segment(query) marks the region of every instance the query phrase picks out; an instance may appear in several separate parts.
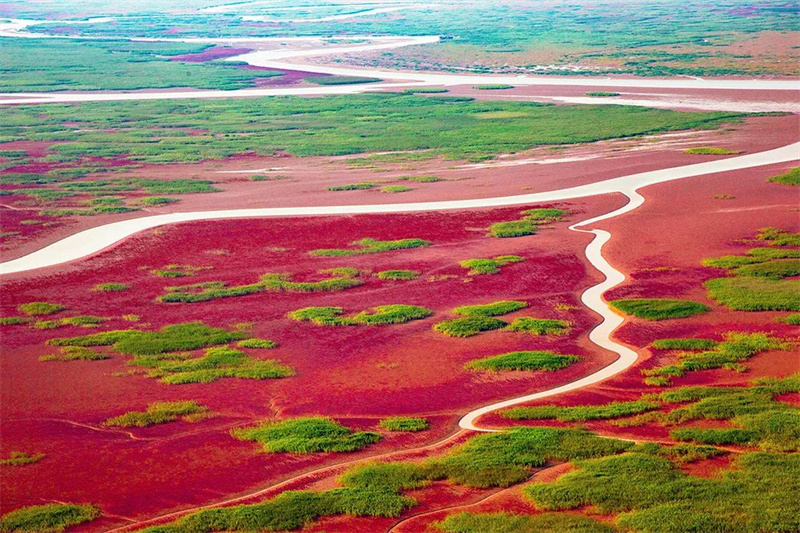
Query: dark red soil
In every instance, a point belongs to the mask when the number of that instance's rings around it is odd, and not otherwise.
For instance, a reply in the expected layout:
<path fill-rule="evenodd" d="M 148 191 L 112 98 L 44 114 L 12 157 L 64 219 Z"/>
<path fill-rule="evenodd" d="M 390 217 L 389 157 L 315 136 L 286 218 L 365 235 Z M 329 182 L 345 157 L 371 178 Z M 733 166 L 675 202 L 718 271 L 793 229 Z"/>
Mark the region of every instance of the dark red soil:
<path fill-rule="evenodd" d="M 566 222 L 541 230 L 537 236 L 513 239 L 486 238 L 488 224 L 515 218 L 522 207 L 499 210 L 406 215 L 223 221 L 182 224 L 140 234 L 85 261 L 8 279 L 4 285 L 3 316 L 14 315 L 17 304 L 37 300 L 60 302 L 70 309 L 62 315 L 92 314 L 102 316 L 141 315 L 142 323 L 132 324 L 116 318 L 101 328 L 152 327 L 198 319 L 216 327 L 253 321 L 253 335 L 280 341 L 280 347 L 254 356 L 279 359 L 295 368 L 299 375 L 279 381 L 222 380 L 211 384 L 170 386 L 140 375 L 128 375 L 127 357 L 117 355 L 106 361 L 41 363 L 37 358 L 53 351 L 43 343 L 49 338 L 92 333 L 86 329 L 33 330 L 25 326 L 3 326 L 2 386 L 2 455 L 18 449 L 49 454 L 41 463 L 4 472 L 2 510 L 53 499 L 97 502 L 105 512 L 139 519 L 249 491 L 320 464 L 431 443 L 452 432 L 459 415 L 477 405 L 573 380 L 609 363 L 610 356 L 593 351 L 585 336 L 596 319 L 584 310 L 556 311 L 556 304 L 578 305 L 580 292 L 597 278 L 581 256 L 589 236 L 567 231 Z M 360 454 L 301 457 L 259 454 L 257 444 L 238 442 L 227 434 L 231 427 L 270 417 L 291 417 L 313 414 L 331 415 L 355 428 L 374 429 L 379 418 L 393 413 L 429 416 L 434 428 L 420 434 L 394 434 Z M 233 284 L 252 283 L 264 272 L 285 272 L 307 277 L 319 269 L 350 265 L 374 271 L 396 268 L 419 269 L 424 275 L 417 281 L 393 282 L 371 278 L 360 287 L 338 293 L 306 294 L 265 293 L 196 304 L 166 304 L 153 302 L 165 286 L 222 279 Z M 468 339 L 450 339 L 430 329 L 435 322 L 453 316 L 449 310 L 458 305 L 499 300 L 524 299 L 531 307 L 514 315 L 569 319 L 575 324 L 571 335 L 550 339 L 505 332 L 491 332 Z M 301 307 L 331 305 L 355 311 L 387 303 L 421 304 L 436 311 L 433 318 L 397 326 L 336 328 L 297 323 L 284 318 L 287 312 Z M 464 371 L 461 366 L 471 359 L 519 349 L 548 349 L 584 356 L 582 361 L 560 372 L 486 375 Z M 192 424 L 181 422 L 130 431 L 97 431 L 102 420 L 130 410 L 142 410 L 149 402 L 194 399 L 210 407 L 218 416 Z M 345 247 L 350 241 L 366 236 L 384 239 L 415 237 L 433 240 L 432 247 L 347 258 L 311 257 L 305 252 L 322 247 Z M 467 277 L 458 260 L 514 253 L 529 259 L 493 276 Z M 611 210 L 621 204 L 621 198 L 609 196 L 563 205 L 573 211 L 573 221 Z M 173 280 L 156 277 L 144 270 L 173 263 L 214 266 L 193 277 Z M 92 293 L 93 284 L 110 281 L 132 284 L 131 292 Z"/>

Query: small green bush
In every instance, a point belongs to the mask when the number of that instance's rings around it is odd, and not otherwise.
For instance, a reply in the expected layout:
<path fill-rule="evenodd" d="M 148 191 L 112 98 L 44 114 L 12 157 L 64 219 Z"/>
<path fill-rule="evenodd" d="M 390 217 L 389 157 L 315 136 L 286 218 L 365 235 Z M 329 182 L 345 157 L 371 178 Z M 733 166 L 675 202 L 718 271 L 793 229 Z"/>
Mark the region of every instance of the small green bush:
<path fill-rule="evenodd" d="M 27 317 L 11 316 L 9 317 L 0 317 L 0 325 L 19 325 L 27 323 L 31 320 Z"/>
<path fill-rule="evenodd" d="M 524 261 L 524 258 L 513 255 L 507 255 L 503 256 L 497 256 L 490 259 L 472 259 L 461 261 L 460 266 L 469 269 L 469 275 L 475 275 L 496 274 L 500 272 L 500 267 L 513 263 Z"/>
<path fill-rule="evenodd" d="M 660 339 L 653 342 L 652 346 L 657 349 L 664 350 L 686 350 L 690 351 L 705 350 L 710 350 L 716 348 L 720 344 L 716 341 L 708 339 L 696 338 L 688 338 L 682 339 L 678 338 L 676 339 Z"/>
<path fill-rule="evenodd" d="M 262 444 L 265 452 L 276 453 L 286 452 L 306 454 L 324 452 L 351 452 L 360 450 L 381 440 L 380 434 L 369 432 L 355 432 L 348 428 L 329 418 L 319 417 L 307 417 L 274 422 L 266 422 L 252 428 L 236 428 L 230 432 L 237 439 L 257 442 Z"/>
<path fill-rule="evenodd" d="M 429 423 L 427 419 L 423 418 L 396 416 L 383 419 L 379 422 L 380 427 L 389 431 L 413 432 L 417 432 L 429 429 Z"/>
<path fill-rule="evenodd" d="M 535 335 L 563 335 L 567 333 L 571 325 L 569 321 L 550 319 L 541 319 L 529 317 L 519 317 L 514 319 L 508 328 L 510 331 L 527 333 Z"/>
<path fill-rule="evenodd" d="M 391 280 L 410 280 L 417 279 L 420 275 L 419 271 L 409 270 L 388 270 L 375 273 L 377 274 L 374 275 L 380 279 Z"/>
<path fill-rule="evenodd" d="M 129 290 L 131 286 L 129 284 L 114 282 L 109 282 L 105 283 L 101 283 L 94 286 L 92 290 L 96 292 L 119 292 Z"/>
<path fill-rule="evenodd" d="M 0 532 L 7 533 L 60 533 L 72 526 L 91 521 L 101 514 L 95 506 L 86 504 L 81 505 L 61 503 L 51 503 L 51 504 L 23 507 L 3 515 L 0 519 Z"/>
<path fill-rule="evenodd" d="M 465 369 L 476 370 L 501 371 L 536 371 L 540 370 L 553 371 L 565 368 L 581 359 L 573 355 L 562 355 L 547 351 L 517 351 L 471 361 L 465 365 Z"/>
<path fill-rule="evenodd" d="M 237 346 L 244 348 L 257 349 L 272 349 L 277 347 L 277 342 L 267 339 L 251 338 L 249 339 L 245 339 L 238 342 Z"/>
<path fill-rule="evenodd" d="M 468 337 L 473 336 L 485 331 L 501 329 L 507 326 L 506 322 L 495 318 L 478 316 L 472 316 L 457 319 L 444 321 L 436 324 L 434 330 L 450 337 Z"/>
<path fill-rule="evenodd" d="M 348 184 L 328 187 L 327 190 L 332 191 L 340 191 L 361 190 L 372 189 L 377 187 L 379 183 L 373 182 L 359 182 L 361 183 Z"/>
<path fill-rule="evenodd" d="M 613 97 L 620 96 L 620 93 L 616 92 L 595 91 L 591 91 L 586 93 L 585 92 L 586 96 L 593 97 Z"/>
<path fill-rule="evenodd" d="M 41 453 L 31 454 L 21 451 L 11 451 L 8 458 L 0 459 L 0 466 L 22 466 L 37 463 L 47 455 Z"/>
<path fill-rule="evenodd" d="M 449 533 L 613 533 L 618 530 L 612 526 L 586 516 L 564 513 L 514 514 L 503 512 L 474 514 L 467 512 L 450 514 L 443 520 L 432 524 L 436 529 Z"/>
<path fill-rule="evenodd" d="M 619 299 L 608 302 L 612 307 L 624 313 L 648 320 L 660 320 L 682 318 L 693 316 L 707 312 L 710 309 L 705 305 L 694 301 L 671 299 Z"/>
<path fill-rule="evenodd" d="M 119 416 L 108 419 L 103 424 L 107 426 L 128 428 L 131 427 L 144 427 L 171 422 L 181 418 L 186 421 L 191 421 L 193 415 L 198 415 L 208 413 L 208 408 L 199 404 L 194 401 L 183 401 L 181 402 L 156 402 L 149 405 L 145 411 L 131 411 Z"/>
<path fill-rule="evenodd" d="M 755 264 L 744 265 L 735 269 L 733 273 L 738 276 L 742 276 L 761 277 L 771 279 L 781 279 L 800 275 L 800 259 L 779 259 Z"/>
<path fill-rule="evenodd" d="M 490 236 L 500 238 L 509 238 L 532 235 L 535 234 L 538 227 L 535 223 L 529 220 L 519 220 L 517 221 L 510 221 L 495 223 L 490 226 L 489 231 Z"/>
<path fill-rule="evenodd" d="M 791 313 L 793 314 L 777 319 L 780 321 L 790 325 L 800 325 L 800 313 Z"/>
<path fill-rule="evenodd" d="M 526 219 L 541 222 L 552 222 L 561 220 L 569 214 L 567 210 L 554 208 L 536 208 L 520 212 Z"/>
<path fill-rule="evenodd" d="M 498 413 L 503 417 L 515 420 L 545 420 L 550 419 L 568 422 L 611 419 L 635 415 L 654 410 L 660 407 L 659 402 L 638 400 L 626 402 L 611 402 L 607 404 L 599 405 L 555 406 L 519 407 L 502 410 Z"/>
<path fill-rule="evenodd" d="M 772 246 L 800 246 L 800 233 L 793 233 L 772 227 L 767 227 L 760 230 L 757 236 L 759 240 L 767 241 L 768 244 Z"/>
<path fill-rule="evenodd" d="M 22 304 L 17 307 L 18 311 L 28 316 L 46 316 L 58 313 L 66 309 L 65 306 L 58 304 L 46 302 L 29 302 L 31 303 Z"/>
<path fill-rule="evenodd" d="M 472 317 L 487 317 L 500 316 L 514 312 L 527 307 L 527 303 L 520 301 L 499 301 L 488 304 L 461 306 L 454 309 L 453 312 L 457 314 Z"/>
<path fill-rule="evenodd" d="M 81 346 L 66 346 L 61 348 L 59 355 L 48 355 L 40 357 L 39 360 L 44 362 L 55 361 L 93 360 L 101 360 L 110 359 L 110 355 L 101 353 Z"/>
<path fill-rule="evenodd" d="M 399 180 L 411 181 L 419 183 L 431 183 L 443 181 L 443 179 L 437 176 L 433 175 L 424 175 L 422 176 L 403 176 L 396 178 Z"/>
<path fill-rule="evenodd" d="M 386 193 L 401 193 L 410 191 L 415 189 L 411 187 L 396 185 L 388 185 L 390 186 L 385 186 L 381 188 L 381 192 Z"/>
<path fill-rule="evenodd" d="M 503 84 L 484 84 L 480 85 L 473 86 L 474 89 L 483 90 L 502 90 L 511 89 L 515 87 L 513 85 Z"/>

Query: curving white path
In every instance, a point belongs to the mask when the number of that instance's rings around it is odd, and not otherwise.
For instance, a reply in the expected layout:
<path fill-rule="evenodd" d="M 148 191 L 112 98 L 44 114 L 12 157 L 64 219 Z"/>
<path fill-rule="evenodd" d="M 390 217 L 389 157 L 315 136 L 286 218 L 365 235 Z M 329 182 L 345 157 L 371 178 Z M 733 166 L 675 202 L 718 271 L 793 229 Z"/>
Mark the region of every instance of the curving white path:
<path fill-rule="evenodd" d="M 101 251 L 138 232 L 173 223 L 206 220 L 248 218 L 395 213 L 496 207 L 566 200 L 611 193 L 622 193 L 633 199 L 637 189 L 648 185 L 707 174 L 800 160 L 800 141 L 777 149 L 751 154 L 684 166 L 635 174 L 570 188 L 531 194 L 479 199 L 410 203 L 366 205 L 294 207 L 181 212 L 125 220 L 85 230 L 65 238 L 28 255 L 0 264 L 0 274 L 18 273 L 57 265 L 86 257 Z"/>

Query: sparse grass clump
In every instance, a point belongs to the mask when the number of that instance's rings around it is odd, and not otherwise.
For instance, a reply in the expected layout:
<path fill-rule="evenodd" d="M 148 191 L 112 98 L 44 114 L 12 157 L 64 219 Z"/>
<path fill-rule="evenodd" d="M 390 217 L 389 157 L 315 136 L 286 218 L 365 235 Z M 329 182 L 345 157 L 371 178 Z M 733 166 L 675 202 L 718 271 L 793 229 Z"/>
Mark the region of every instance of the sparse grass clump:
<path fill-rule="evenodd" d="M 595 91 L 591 91 L 586 93 L 585 92 L 586 96 L 593 97 L 613 97 L 620 96 L 620 93 L 616 92 Z"/>
<path fill-rule="evenodd" d="M 199 266 L 187 265 L 171 264 L 159 269 L 154 269 L 150 271 L 150 273 L 160 277 L 169 278 L 175 278 L 193 276 L 202 271 L 214 268 L 210 266 Z"/>
<path fill-rule="evenodd" d="M 551 419 L 566 422 L 581 422 L 589 420 L 598 420 L 618 418 L 639 414 L 660 408 L 660 402 L 638 400 L 626 402 L 612 402 L 601 405 L 555 406 L 517 407 L 503 410 L 498 413 L 503 417 L 515 420 L 546 420 Z"/>
<path fill-rule="evenodd" d="M 19 325 L 28 323 L 31 319 L 27 317 L 10 316 L 8 317 L 0 317 L 0 325 Z"/>
<path fill-rule="evenodd" d="M 339 453 L 357 451 L 377 442 L 381 439 L 379 434 L 371 432 L 356 432 L 340 424 L 332 419 L 323 417 L 307 417 L 274 422 L 266 422 L 252 428 L 236 428 L 230 432 L 237 439 L 257 442 L 262 444 L 265 452 L 276 453 L 295 453 L 306 454 L 324 452 L 335 452 Z"/>
<path fill-rule="evenodd" d="M 668 319 L 685 318 L 710 311 L 706 305 L 693 301 L 673 299 L 621 299 L 608 302 L 612 307 L 627 314 L 632 315 L 638 318 L 655 321 Z"/>
<path fill-rule="evenodd" d="M 652 346 L 657 349 L 662 350 L 687 350 L 691 351 L 704 350 L 710 350 L 715 348 L 718 346 L 718 342 L 710 339 L 694 338 L 677 338 L 675 339 L 660 339 L 653 342 Z"/>
<path fill-rule="evenodd" d="M 432 523 L 435 528 L 446 533 L 613 533 L 617 530 L 612 526 L 583 515 L 563 513 L 513 514 L 504 512 L 488 513 L 475 513 L 463 512 L 455 514 L 449 514 L 444 520 Z"/>
<path fill-rule="evenodd" d="M 756 238 L 766 242 L 771 246 L 800 246 L 800 233 L 795 233 L 789 232 L 773 227 L 767 227 L 761 229 Z"/>
<path fill-rule="evenodd" d="M 419 278 L 420 273 L 419 271 L 409 270 L 388 270 L 375 273 L 377 274 L 374 275 L 380 279 L 389 280 L 411 280 Z"/>
<path fill-rule="evenodd" d="M 434 326 L 434 330 L 450 337 L 468 337 L 476 335 L 482 332 L 504 328 L 507 324 L 503 321 L 495 318 L 480 316 L 472 316 L 462 318 L 444 321 L 439 323 Z"/>
<path fill-rule="evenodd" d="M 27 452 L 19 451 L 11 451 L 8 457 L 0 460 L 0 466 L 22 466 L 37 463 L 47 455 L 42 453 L 28 454 Z"/>
<path fill-rule="evenodd" d="M 249 339 L 245 339 L 238 342 L 237 346 L 244 348 L 257 349 L 272 349 L 277 347 L 277 342 L 267 339 L 251 338 Z"/>
<path fill-rule="evenodd" d="M 47 316 L 58 313 L 66 309 L 66 307 L 62 305 L 48 302 L 29 302 L 31 303 L 22 304 L 17 307 L 18 311 L 28 316 Z"/>
<path fill-rule="evenodd" d="M 101 283 L 94 286 L 92 290 L 95 292 L 118 292 L 125 291 L 131 289 L 129 284 L 114 282 L 108 282 L 106 283 Z"/>
<path fill-rule="evenodd" d="M 360 190 L 364 190 L 376 188 L 379 184 L 375 182 L 361 182 L 359 183 L 347 184 L 343 185 L 335 186 L 328 187 L 327 190 L 332 191 L 341 191 Z"/>
<path fill-rule="evenodd" d="M 527 303 L 520 301 L 499 301 L 494 303 L 456 307 L 453 311 L 454 313 L 470 317 L 492 317 L 505 315 L 527 307 Z"/>
<path fill-rule="evenodd" d="M 86 504 L 81 505 L 61 503 L 51 503 L 51 504 L 23 507 L 3 515 L 0 519 L 0 532 L 7 533 L 60 533 L 69 527 L 94 520 L 101 514 L 95 506 Z"/>
<path fill-rule="evenodd" d="M 403 176 L 396 178 L 399 180 L 411 181 L 419 183 L 431 183 L 443 181 L 443 178 L 433 175 L 425 175 L 421 176 Z"/>
<path fill-rule="evenodd" d="M 793 313 L 789 315 L 778 319 L 781 322 L 791 325 L 800 325 L 800 313 Z"/>
<path fill-rule="evenodd" d="M 524 258 L 513 255 L 506 255 L 502 256 L 496 256 L 490 259 L 472 259 L 461 261 L 460 266 L 469 269 L 469 275 L 475 275 L 496 274 L 500 272 L 500 267 L 510 264 L 524 261 Z"/>
<path fill-rule="evenodd" d="M 565 368 L 581 359 L 573 355 L 562 355 L 547 351 L 517 351 L 472 361 L 466 364 L 465 368 L 472 370 L 503 371 L 537 371 L 541 370 L 554 371 Z"/>
<path fill-rule="evenodd" d="M 532 235 L 535 234 L 538 227 L 534 222 L 527 220 L 515 221 L 500 222 L 490 225 L 489 232 L 491 236 L 499 238 L 509 238 Z"/>
<path fill-rule="evenodd" d="M 697 147 L 695 148 L 689 148 L 684 150 L 685 153 L 699 155 L 731 155 L 743 153 L 741 150 L 737 150 L 720 147 Z"/>
<path fill-rule="evenodd" d="M 131 411 L 119 416 L 108 419 L 103 424 L 107 426 L 116 427 L 144 427 L 171 422 L 181 418 L 185 421 L 191 421 L 194 416 L 204 414 L 208 412 L 208 408 L 199 404 L 194 401 L 183 401 L 181 402 L 157 402 L 149 405 L 145 411 Z"/>
<path fill-rule="evenodd" d="M 445 93 L 449 92 L 448 89 L 441 87 L 420 87 L 418 88 L 410 88 L 403 91 L 404 94 L 432 94 Z"/>
<path fill-rule="evenodd" d="M 751 264 L 740 266 L 732 272 L 738 276 L 761 277 L 776 280 L 800 275 L 800 259 L 779 259 L 768 261 L 755 264 Z"/>
<path fill-rule="evenodd" d="M 395 250 L 423 247 L 431 245 L 430 241 L 414 238 L 389 241 L 382 241 L 370 238 L 365 238 L 351 243 L 358 248 L 352 249 L 319 249 L 308 252 L 312 255 L 323 256 L 349 256 L 378 253 Z"/>
<path fill-rule="evenodd" d="M 165 197 L 161 196 L 157 196 L 155 197 L 145 197 L 138 199 L 142 204 L 148 206 L 155 206 L 166 205 L 174 203 L 180 202 L 180 200 L 176 198 Z"/>
<path fill-rule="evenodd" d="M 427 419 L 423 418 L 411 417 L 396 416 L 383 419 L 379 422 L 380 427 L 389 431 L 410 432 L 417 432 L 427 430 L 429 427 L 429 423 Z"/>
<path fill-rule="evenodd" d="M 800 283 L 796 280 L 775 280 L 753 277 L 714 278 L 705 282 L 709 297 L 733 310 L 752 311 L 800 311 Z"/>
<path fill-rule="evenodd" d="M 473 86 L 474 89 L 481 90 L 502 90 L 511 89 L 515 87 L 513 85 L 503 84 L 484 84 L 480 85 Z"/>
<path fill-rule="evenodd" d="M 800 186 L 800 167 L 796 167 L 780 175 L 774 176 L 768 179 L 769 182 L 782 184 L 787 185 L 796 186 Z"/>
<path fill-rule="evenodd" d="M 213 182 L 209 180 L 189 179 L 172 179 L 168 180 L 152 179 L 135 179 L 130 182 L 139 187 L 152 194 L 190 194 L 218 192 L 221 190 L 212 186 Z"/>
<path fill-rule="evenodd" d="M 519 317 L 514 319 L 508 328 L 510 331 L 527 333 L 535 335 L 563 335 L 567 333 L 571 325 L 569 321 L 550 319 L 541 319 L 529 317 Z"/>

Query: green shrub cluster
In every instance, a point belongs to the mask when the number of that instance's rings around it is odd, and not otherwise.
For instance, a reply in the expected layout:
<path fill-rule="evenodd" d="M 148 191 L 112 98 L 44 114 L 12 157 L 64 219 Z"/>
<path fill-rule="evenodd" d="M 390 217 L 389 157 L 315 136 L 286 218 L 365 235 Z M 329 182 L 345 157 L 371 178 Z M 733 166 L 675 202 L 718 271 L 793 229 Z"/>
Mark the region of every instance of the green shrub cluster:
<path fill-rule="evenodd" d="M 414 417 L 394 416 L 383 419 L 379 422 L 380 427 L 389 431 L 412 432 L 417 432 L 427 430 L 430 425 L 427 419 L 424 418 Z"/>
<path fill-rule="evenodd" d="M 276 453 L 288 452 L 306 454 L 324 452 L 351 452 L 360 450 L 381 440 L 380 434 L 369 432 L 356 432 L 329 418 L 321 417 L 307 417 L 274 422 L 266 422 L 254 427 L 232 429 L 231 434 L 238 439 L 261 443 L 265 452 Z"/>
<path fill-rule="evenodd" d="M 520 212 L 523 218 L 519 220 L 502 222 L 492 224 L 489 229 L 489 235 L 494 237 L 503 238 L 517 237 L 535 234 L 539 226 L 551 222 L 557 221 L 562 219 L 569 214 L 566 210 L 551 208 L 537 208 Z"/>
<path fill-rule="evenodd" d="M 710 339 L 696 338 L 675 338 L 673 339 L 660 339 L 653 342 L 652 346 L 657 349 L 662 350 L 687 350 L 691 351 L 704 350 L 710 350 L 716 348 L 719 344 L 718 342 Z"/>
<path fill-rule="evenodd" d="M 399 185 L 389 185 L 381 188 L 381 192 L 386 193 L 390 193 L 392 194 L 406 192 L 413 190 L 415 190 L 411 187 Z"/>
<path fill-rule="evenodd" d="M 470 317 L 489 317 L 500 316 L 514 312 L 527 307 L 527 303 L 520 301 L 499 301 L 487 304 L 464 306 L 457 307 L 453 311 L 454 313 Z"/>
<path fill-rule="evenodd" d="M 612 526 L 583 515 L 563 513 L 516 514 L 504 512 L 486 513 L 475 513 L 464 512 L 448 515 L 444 520 L 432 523 L 434 527 L 446 533 L 613 533 L 618 530 Z"/>
<path fill-rule="evenodd" d="M 517 351 L 474 360 L 466 364 L 465 368 L 473 370 L 502 371 L 536 371 L 540 370 L 553 371 L 565 368 L 581 359 L 573 355 L 562 355 L 547 351 Z"/>
<path fill-rule="evenodd" d="M 485 331 L 501 329 L 507 326 L 507 323 L 502 320 L 490 317 L 480 316 L 469 316 L 462 318 L 448 320 L 438 323 L 434 326 L 434 330 L 450 337 L 468 337 L 473 336 Z"/>
<path fill-rule="evenodd" d="M 103 423 L 105 426 L 129 428 L 130 427 L 144 427 L 171 422 L 181 418 L 185 421 L 189 421 L 193 420 L 193 416 L 204 414 L 208 412 L 208 408 L 199 404 L 194 401 L 178 401 L 176 402 L 156 402 L 149 405 L 145 411 L 131 411 L 116 417 L 110 418 Z"/>
<path fill-rule="evenodd" d="M 125 291 L 131 289 L 129 284 L 114 282 L 108 282 L 106 283 L 101 283 L 94 286 L 92 290 L 96 292 L 118 292 Z"/>
<path fill-rule="evenodd" d="M 513 255 L 506 255 L 502 256 L 497 256 L 490 259 L 472 259 L 461 261 L 460 266 L 469 269 L 469 275 L 475 275 L 496 274 L 500 272 L 500 267 L 513 263 L 524 261 L 524 258 Z"/>
<path fill-rule="evenodd" d="M 0 519 L 0 532 L 5 533 L 62 533 L 66 528 L 94 520 L 101 514 L 95 506 L 86 504 L 81 505 L 62 503 L 49 504 L 23 507 L 3 515 Z"/>
<path fill-rule="evenodd" d="M 18 311 L 28 316 L 46 316 L 58 313 L 66 309 L 66 307 L 62 305 L 48 302 L 28 302 L 30 303 L 21 304 L 16 307 Z"/>
<path fill-rule="evenodd" d="M 237 346 L 244 348 L 255 349 L 272 349 L 277 347 L 277 342 L 267 339 L 254 338 L 244 339 L 245 340 L 238 341 Z"/>
<path fill-rule="evenodd" d="M 585 92 L 586 96 L 593 97 L 613 97 L 620 96 L 620 93 L 616 92 L 595 91 L 591 91 L 586 93 Z"/>
<path fill-rule="evenodd" d="M 196 266 L 190 265 L 170 264 L 160 269 L 154 269 L 150 271 L 150 273 L 160 277 L 169 278 L 176 278 L 193 276 L 202 271 L 214 268 L 210 266 Z"/>
<path fill-rule="evenodd" d="M 761 229 L 757 237 L 759 240 L 766 241 L 771 246 L 800 246 L 800 233 L 795 233 L 789 232 L 773 227 L 767 227 Z"/>
<path fill-rule="evenodd" d="M 659 299 L 630 298 L 632 299 L 623 299 L 613 300 L 609 302 L 610 306 L 622 312 L 636 317 L 655 321 L 668 319 L 685 318 L 708 312 L 709 310 L 708 306 L 694 301 L 673 299 L 657 298 Z"/>
<path fill-rule="evenodd" d="M 503 84 L 484 84 L 480 85 L 473 86 L 474 89 L 483 90 L 500 90 L 511 89 L 515 87 L 513 85 Z"/>
<path fill-rule="evenodd" d="M 111 356 L 107 354 L 101 353 L 82 346 L 65 346 L 60 349 L 60 354 L 56 355 L 56 354 L 42 356 L 38 359 L 43 362 L 56 361 L 92 360 L 102 360 L 109 359 Z"/>
<path fill-rule="evenodd" d="M 402 249 L 408 249 L 429 246 L 431 242 L 417 238 L 413 238 L 389 241 L 382 241 L 370 238 L 365 238 L 351 243 L 359 248 L 351 249 L 319 249 L 308 252 L 312 255 L 323 256 L 349 256 L 378 253 Z"/>

